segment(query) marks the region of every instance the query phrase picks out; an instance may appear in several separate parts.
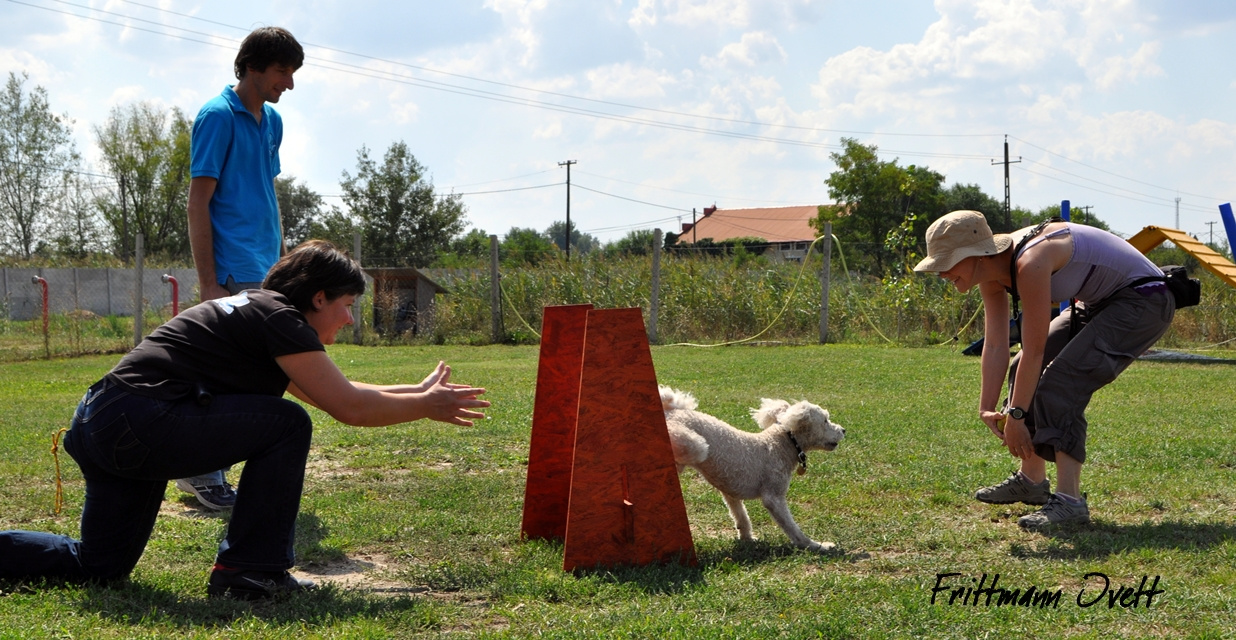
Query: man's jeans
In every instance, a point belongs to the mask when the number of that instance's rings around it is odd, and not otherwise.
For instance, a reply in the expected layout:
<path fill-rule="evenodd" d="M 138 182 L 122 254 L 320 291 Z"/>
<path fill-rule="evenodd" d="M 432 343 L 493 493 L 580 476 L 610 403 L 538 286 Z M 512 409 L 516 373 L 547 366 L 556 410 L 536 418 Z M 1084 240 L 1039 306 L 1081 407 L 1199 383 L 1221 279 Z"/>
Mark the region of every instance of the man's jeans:
<path fill-rule="evenodd" d="M 0 531 L 0 578 L 56 577 L 72 580 L 106 580 L 126 577 L 137 563 L 152 532 L 168 480 L 197 474 L 245 461 L 237 499 L 225 537 L 219 547 L 217 562 L 228 567 L 277 572 L 294 566 L 293 536 L 312 431 L 311 419 L 301 406 L 283 398 L 260 395 L 216 395 L 207 407 L 190 400 L 170 402 L 133 395 L 106 378 L 93 385 L 80 402 L 62 445 L 80 466 L 86 484 L 80 538 L 26 531 Z"/>

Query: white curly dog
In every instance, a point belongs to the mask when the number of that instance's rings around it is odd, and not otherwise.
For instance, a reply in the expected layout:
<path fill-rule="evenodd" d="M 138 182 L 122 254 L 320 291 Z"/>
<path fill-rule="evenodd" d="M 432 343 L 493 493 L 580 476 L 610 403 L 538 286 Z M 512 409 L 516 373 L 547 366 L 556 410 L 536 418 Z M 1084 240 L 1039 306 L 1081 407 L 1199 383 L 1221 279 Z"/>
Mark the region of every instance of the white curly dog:
<path fill-rule="evenodd" d="M 760 408 L 751 410 L 751 415 L 763 431 L 756 433 L 742 431 L 710 415 L 697 411 L 698 403 L 692 395 L 663 385 L 659 388 L 674 457 L 680 473 L 685 465 L 694 468 L 722 494 L 742 540 L 753 540 L 752 525 L 743 501 L 758 498 L 795 545 L 816 552 L 833 551 L 837 546 L 830 542 L 815 542 L 803 533 L 792 517 L 786 500 L 792 472 L 798 466 L 800 475 L 806 472 L 806 452 L 814 450 L 834 450 L 845 435 L 845 429 L 830 420 L 828 411 L 804 400 L 792 405 L 784 400 L 762 399 Z"/>

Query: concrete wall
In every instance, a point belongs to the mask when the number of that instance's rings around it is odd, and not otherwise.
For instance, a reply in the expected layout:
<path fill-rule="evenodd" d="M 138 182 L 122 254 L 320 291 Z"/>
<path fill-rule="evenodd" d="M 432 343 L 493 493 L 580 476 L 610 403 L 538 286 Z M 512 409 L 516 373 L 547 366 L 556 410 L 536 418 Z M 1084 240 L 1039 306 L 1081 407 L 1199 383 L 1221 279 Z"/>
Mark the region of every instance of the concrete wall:
<path fill-rule="evenodd" d="M 136 275 L 134 269 L 89 269 L 85 268 L 37 269 L 3 268 L 0 272 L 0 313 L 6 313 L 10 320 L 28 320 L 40 318 L 42 313 L 42 285 L 31 281 L 35 275 L 47 280 L 49 313 L 62 315 L 79 309 L 101 316 L 133 316 Z M 183 310 L 197 298 L 197 275 L 195 269 L 144 269 L 142 275 L 143 301 L 147 308 L 156 309 L 172 305 L 172 285 L 161 280 L 165 273 L 174 277 L 178 283 L 179 308 Z"/>

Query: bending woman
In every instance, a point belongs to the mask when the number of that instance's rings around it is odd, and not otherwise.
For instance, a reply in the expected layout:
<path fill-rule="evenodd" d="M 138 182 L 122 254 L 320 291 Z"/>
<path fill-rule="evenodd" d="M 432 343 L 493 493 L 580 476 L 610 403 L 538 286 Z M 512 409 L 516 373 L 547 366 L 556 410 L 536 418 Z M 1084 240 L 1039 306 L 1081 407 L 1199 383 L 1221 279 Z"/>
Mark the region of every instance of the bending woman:
<path fill-rule="evenodd" d="M 274 264 L 261 288 L 198 304 L 159 327 L 84 394 L 62 445 L 80 466 L 85 481 L 80 540 L 44 532 L 0 531 L 0 579 L 56 578 L 73 581 L 106 581 L 127 577 L 138 562 L 152 531 L 169 479 L 188 477 L 245 461 L 238 497 L 209 581 L 208 594 L 254 598 L 313 587 L 287 572 L 294 565 L 293 540 L 312 428 L 309 414 L 298 404 L 283 397 L 285 391 L 351 426 L 383 426 L 426 418 L 458 425 L 470 425 L 490 403 L 478 397 L 485 389 L 450 383 L 450 368 L 441 362 L 420 384 L 379 386 L 349 381 L 324 352 L 339 330 L 352 322 L 351 306 L 366 286 L 359 265 L 325 241 L 309 241 Z"/>
<path fill-rule="evenodd" d="M 985 503 L 1043 505 L 1040 511 L 1020 517 L 1018 524 L 1029 530 L 1055 524 L 1090 522 L 1086 497 L 1080 490 L 1081 469 L 1086 459 L 1087 423 L 1084 412 L 1093 393 L 1113 380 L 1167 331 L 1175 312 L 1175 301 L 1163 280 L 1163 272 L 1125 240 L 1095 227 L 1061 222 L 994 236 L 981 212 L 957 210 L 935 221 L 926 232 L 928 255 L 914 270 L 939 274 L 963 293 L 978 285 L 985 313 L 979 418 L 1021 463 L 1020 469 L 1002 483 L 978 490 L 974 498 Z M 1009 361 L 1010 292 L 1020 296 L 1024 309 L 1021 322 L 1022 349 Z M 1046 461 L 1056 463 L 1056 493 L 1052 493 L 1046 475 Z M 1074 298 L 1078 303 L 1051 320 L 1053 305 Z M 1010 392 L 1004 407 L 997 407 L 1007 368 Z"/>

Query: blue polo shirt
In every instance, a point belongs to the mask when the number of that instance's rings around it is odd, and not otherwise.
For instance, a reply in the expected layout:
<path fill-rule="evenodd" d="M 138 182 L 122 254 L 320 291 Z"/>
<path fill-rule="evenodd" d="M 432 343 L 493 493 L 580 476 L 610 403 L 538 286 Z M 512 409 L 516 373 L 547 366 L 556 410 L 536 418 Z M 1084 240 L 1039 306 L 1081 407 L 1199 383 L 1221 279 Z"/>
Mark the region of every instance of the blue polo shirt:
<path fill-rule="evenodd" d="M 218 181 L 209 206 L 212 229 L 216 277 L 222 285 L 230 275 L 237 282 L 260 282 L 280 256 L 281 240 L 278 206 L 272 180 L 280 173 L 279 150 L 283 129 L 280 115 L 268 104 L 263 104 L 263 116 L 260 124 L 247 110 L 231 86 L 203 106 L 193 124 L 191 142 L 191 177 L 210 177 Z"/>

